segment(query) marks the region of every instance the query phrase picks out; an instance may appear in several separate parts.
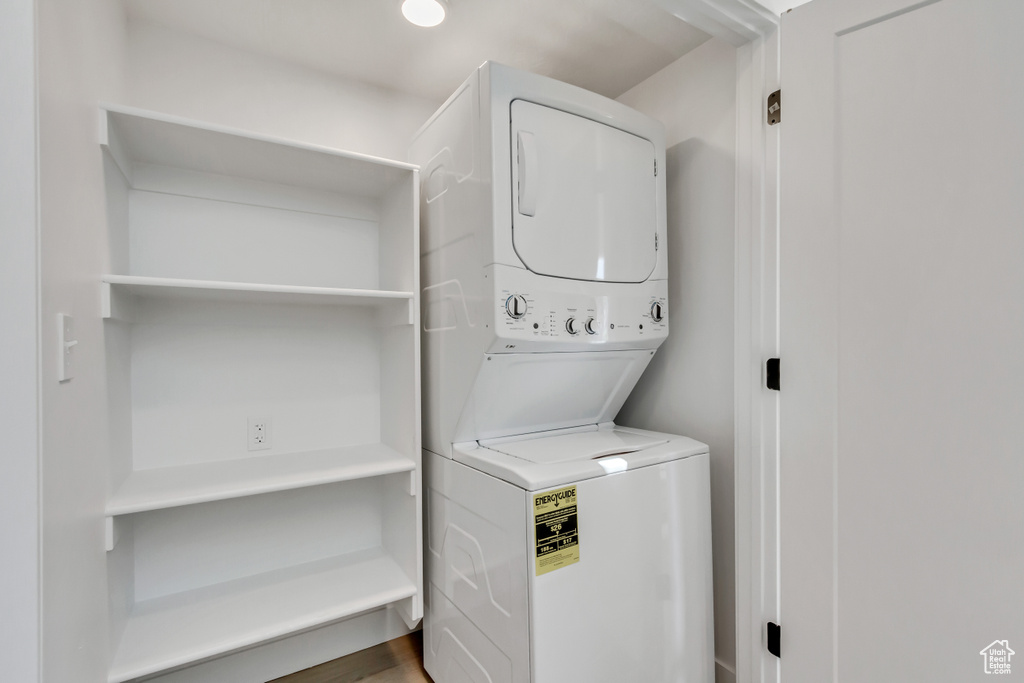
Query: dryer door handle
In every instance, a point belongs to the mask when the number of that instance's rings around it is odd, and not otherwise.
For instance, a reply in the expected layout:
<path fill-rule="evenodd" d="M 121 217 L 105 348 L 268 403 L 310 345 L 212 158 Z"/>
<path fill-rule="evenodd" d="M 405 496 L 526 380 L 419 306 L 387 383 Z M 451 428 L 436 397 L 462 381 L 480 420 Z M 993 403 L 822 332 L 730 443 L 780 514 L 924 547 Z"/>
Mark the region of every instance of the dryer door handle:
<path fill-rule="evenodd" d="M 518 143 L 518 213 L 528 216 L 534 216 L 536 211 L 538 179 L 537 153 L 534 134 L 526 131 L 519 131 L 517 135 Z"/>

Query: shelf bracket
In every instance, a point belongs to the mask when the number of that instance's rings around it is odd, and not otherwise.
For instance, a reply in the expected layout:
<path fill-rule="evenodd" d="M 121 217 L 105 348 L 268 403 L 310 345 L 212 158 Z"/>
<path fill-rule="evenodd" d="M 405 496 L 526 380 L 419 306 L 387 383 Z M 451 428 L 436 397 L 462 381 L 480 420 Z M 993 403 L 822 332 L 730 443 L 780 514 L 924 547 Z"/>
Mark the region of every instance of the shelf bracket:
<path fill-rule="evenodd" d="M 392 604 L 393 606 L 410 630 L 415 629 L 418 625 L 423 616 L 418 594 Z"/>
<path fill-rule="evenodd" d="M 417 471 L 412 469 L 409 473 L 409 495 L 415 497 L 418 491 L 417 480 Z"/>
<path fill-rule="evenodd" d="M 112 290 L 110 283 L 106 282 L 101 282 L 100 287 L 100 291 L 101 317 L 104 319 L 109 319 L 113 317 L 112 312 Z"/>
<path fill-rule="evenodd" d="M 105 518 L 105 549 L 108 553 L 115 548 L 120 536 L 120 527 L 119 523 L 115 522 L 115 517 L 108 517 Z"/>
<path fill-rule="evenodd" d="M 415 303 L 414 299 L 408 299 L 408 325 L 415 325 Z"/>
<path fill-rule="evenodd" d="M 129 186 L 134 186 L 130 159 L 120 138 L 111 118 L 111 112 L 101 107 L 98 118 L 98 141 L 101 147 L 106 149 L 120 172 Z"/>
<path fill-rule="evenodd" d="M 102 319 L 126 321 L 131 319 L 133 314 L 134 296 L 116 287 L 109 282 L 101 281 L 100 286 L 100 309 Z"/>

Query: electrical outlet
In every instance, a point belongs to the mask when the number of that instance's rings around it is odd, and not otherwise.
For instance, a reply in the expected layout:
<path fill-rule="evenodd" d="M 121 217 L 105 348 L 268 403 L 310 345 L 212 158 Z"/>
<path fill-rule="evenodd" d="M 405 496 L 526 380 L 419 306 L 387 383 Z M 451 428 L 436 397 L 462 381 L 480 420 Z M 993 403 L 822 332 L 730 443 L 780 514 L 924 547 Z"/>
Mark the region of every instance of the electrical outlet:
<path fill-rule="evenodd" d="M 247 439 L 249 451 L 264 450 L 271 448 L 271 422 L 269 418 L 259 418 L 249 417 L 248 422 Z"/>

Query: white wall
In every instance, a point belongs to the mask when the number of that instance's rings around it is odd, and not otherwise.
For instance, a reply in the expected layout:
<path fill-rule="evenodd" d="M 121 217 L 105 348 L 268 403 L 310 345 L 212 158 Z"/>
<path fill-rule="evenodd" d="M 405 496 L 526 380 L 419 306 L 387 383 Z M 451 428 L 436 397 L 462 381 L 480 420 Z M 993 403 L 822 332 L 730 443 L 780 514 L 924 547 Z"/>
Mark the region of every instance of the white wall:
<path fill-rule="evenodd" d="M 38 0 L 39 178 L 40 203 L 42 459 L 42 680 L 56 682 L 105 680 L 107 664 L 106 593 L 103 511 L 107 490 L 106 467 L 109 442 L 106 390 L 104 329 L 99 312 L 99 275 L 107 270 L 106 227 L 101 155 L 97 140 L 96 100 L 118 97 L 125 22 L 120 0 L 97 0 L 87 3 Z M 65 383 L 57 383 L 57 313 L 74 315 L 77 337 L 75 378 Z"/>
<path fill-rule="evenodd" d="M 268 57 L 227 47 L 208 40 L 141 21 L 130 22 L 128 57 L 128 97 L 126 104 L 271 135 L 388 158 L 404 160 L 413 135 L 441 103 L 352 81 Z"/>
<path fill-rule="evenodd" d="M 0 545 L 3 549 L 0 576 L 0 668 L 5 679 L 28 682 L 37 680 L 39 663 L 38 460 L 37 296 L 36 119 L 34 0 L 6 0 L 0 6 L 0 131 L 0 293 L 0 430 L 4 435 L 2 453 L 3 475 L 0 479 Z"/>
<path fill-rule="evenodd" d="M 714 38 L 621 96 L 618 100 L 663 122 L 667 131 L 668 234 L 670 334 L 618 416 L 619 424 L 687 435 L 710 445 L 717 681 L 734 681 L 735 660 L 734 441 L 734 263 L 736 96 L 736 48 Z"/>

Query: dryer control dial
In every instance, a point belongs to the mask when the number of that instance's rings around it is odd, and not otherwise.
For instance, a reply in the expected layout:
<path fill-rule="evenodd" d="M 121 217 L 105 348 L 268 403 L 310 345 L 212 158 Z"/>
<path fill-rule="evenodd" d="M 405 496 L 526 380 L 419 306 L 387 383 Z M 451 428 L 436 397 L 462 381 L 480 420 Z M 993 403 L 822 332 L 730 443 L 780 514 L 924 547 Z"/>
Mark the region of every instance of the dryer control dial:
<path fill-rule="evenodd" d="M 597 334 L 596 327 L 596 322 L 594 318 L 590 317 L 586 322 L 584 326 L 586 333 L 590 335 L 594 335 Z"/>
<path fill-rule="evenodd" d="M 652 304 L 650 312 L 651 319 L 655 322 L 661 322 L 664 318 L 663 306 L 660 302 L 656 302 Z"/>
<path fill-rule="evenodd" d="M 521 295 L 515 294 L 508 297 L 505 304 L 505 308 L 508 315 L 514 319 L 520 319 L 525 316 L 528 307 L 526 298 Z"/>
<path fill-rule="evenodd" d="M 568 333 L 572 335 L 577 335 L 579 331 L 579 327 L 578 323 L 576 319 L 572 317 L 567 319 L 565 327 Z"/>

